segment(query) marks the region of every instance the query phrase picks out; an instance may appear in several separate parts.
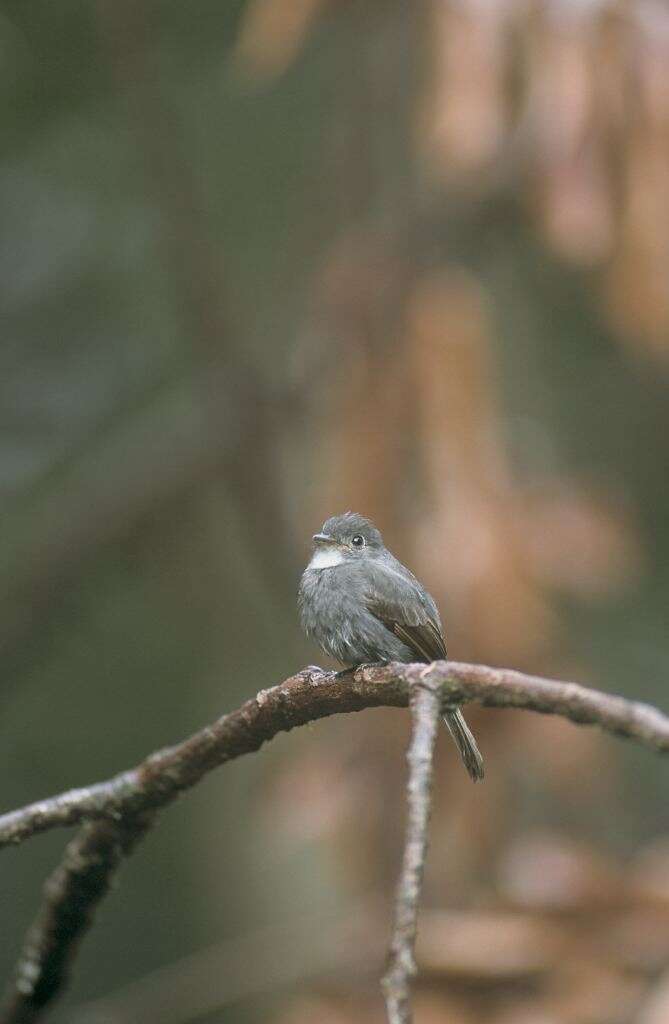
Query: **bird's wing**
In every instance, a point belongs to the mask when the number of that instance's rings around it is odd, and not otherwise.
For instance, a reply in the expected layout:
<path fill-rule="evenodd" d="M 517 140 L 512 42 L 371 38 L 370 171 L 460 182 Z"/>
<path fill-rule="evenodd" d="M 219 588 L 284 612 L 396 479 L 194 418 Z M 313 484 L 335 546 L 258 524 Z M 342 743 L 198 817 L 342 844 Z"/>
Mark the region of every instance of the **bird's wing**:
<path fill-rule="evenodd" d="M 446 644 L 436 606 L 432 598 L 409 572 L 402 566 L 396 570 L 380 566 L 375 568 L 366 601 L 368 609 L 385 627 L 416 653 L 418 660 L 430 661 L 447 658 Z"/>
<path fill-rule="evenodd" d="M 443 635 L 433 621 L 428 619 L 425 623 L 414 625 L 403 624 L 396 621 L 392 623 L 392 630 L 407 646 L 416 651 L 420 659 L 429 662 L 441 659 L 446 659 L 447 655 L 445 640 Z"/>

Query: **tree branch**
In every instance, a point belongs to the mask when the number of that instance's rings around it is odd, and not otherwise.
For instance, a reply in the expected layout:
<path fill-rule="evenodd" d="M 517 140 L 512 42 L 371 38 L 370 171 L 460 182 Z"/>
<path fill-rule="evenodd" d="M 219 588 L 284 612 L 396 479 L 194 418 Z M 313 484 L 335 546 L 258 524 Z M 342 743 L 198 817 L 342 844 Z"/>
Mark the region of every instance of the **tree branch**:
<path fill-rule="evenodd" d="M 79 941 L 92 923 L 95 909 L 107 892 L 115 870 L 149 828 L 154 814 L 148 812 L 119 822 L 101 821 L 85 824 L 67 847 L 63 860 L 44 885 L 44 903 L 26 938 L 16 969 L 14 982 L 9 987 L 0 1010 L 0 1021 L 4 1024 L 29 1024 L 38 1019 L 43 1008 L 55 998 L 67 982 L 70 967 L 75 957 Z"/>
<path fill-rule="evenodd" d="M 107 891 L 114 871 L 152 824 L 156 812 L 218 765 L 254 750 L 280 732 L 335 714 L 382 706 L 406 707 L 411 702 L 414 726 L 409 754 L 409 817 L 403 869 L 398 892 L 394 935 L 384 987 L 391 1024 L 410 1024 L 409 981 L 412 973 L 417 911 L 426 845 L 430 803 L 431 759 L 440 707 L 477 701 L 484 706 L 522 708 L 559 715 L 581 724 L 596 724 L 610 732 L 633 739 L 661 753 L 669 753 L 669 718 L 656 708 L 566 682 L 547 680 L 508 670 L 441 661 L 433 664 L 370 666 L 338 673 L 308 669 L 265 691 L 175 746 L 154 753 L 136 767 L 107 781 L 45 799 L 0 817 L 0 847 L 19 842 L 50 828 L 87 822 L 67 848 L 63 861 L 46 884 L 44 905 L 25 943 L 17 973 L 0 1016 L 1 1024 L 27 1024 L 36 1020 L 42 1010 L 63 987 L 80 938 L 91 923 L 94 910 Z"/>
<path fill-rule="evenodd" d="M 442 703 L 440 686 L 433 679 L 429 668 L 423 680 L 412 687 L 410 701 L 413 722 L 412 737 L 407 756 L 409 771 L 407 790 L 408 813 L 403 863 L 396 897 L 394 926 L 387 971 L 382 982 L 389 1024 L 411 1024 L 412 1019 L 410 983 L 416 972 L 415 951 L 419 905 L 427 846 L 432 794 L 433 756 Z"/>
<path fill-rule="evenodd" d="M 98 784 L 68 791 L 0 816 L 0 847 L 20 843 L 36 833 L 99 818 L 120 818 L 166 805 L 216 767 L 259 748 L 277 734 L 331 715 L 382 706 L 407 707 L 411 683 L 421 680 L 425 665 L 392 664 L 385 666 L 370 666 L 339 673 L 305 670 L 257 696 L 175 746 L 154 753 L 136 767 Z M 669 718 L 656 708 L 572 683 L 542 679 L 510 670 L 451 662 L 434 662 L 431 674 L 445 704 L 479 703 L 489 707 L 523 708 L 543 713 L 559 715 L 579 724 L 595 724 L 609 732 L 630 738 L 661 753 L 669 753 Z"/>

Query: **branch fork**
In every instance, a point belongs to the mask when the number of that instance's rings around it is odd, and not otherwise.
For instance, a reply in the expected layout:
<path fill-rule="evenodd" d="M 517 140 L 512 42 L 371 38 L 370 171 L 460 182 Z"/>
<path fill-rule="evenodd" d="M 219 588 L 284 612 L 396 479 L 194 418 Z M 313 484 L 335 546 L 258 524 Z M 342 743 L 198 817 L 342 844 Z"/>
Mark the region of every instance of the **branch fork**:
<path fill-rule="evenodd" d="M 615 735 L 631 738 L 658 753 L 669 754 L 669 717 L 656 708 L 572 683 L 533 677 L 510 670 L 442 661 L 431 664 L 389 664 L 336 673 L 309 668 L 267 690 L 174 746 L 153 753 L 140 764 L 104 782 L 62 793 L 0 816 L 0 847 L 22 843 L 42 831 L 79 824 L 83 825 L 45 888 L 43 906 L 25 941 L 15 976 L 0 1010 L 0 1024 L 32 1024 L 64 989 L 80 940 L 92 922 L 93 911 L 105 895 L 117 868 L 155 821 L 157 811 L 196 784 L 211 770 L 241 755 L 255 751 L 280 732 L 332 715 L 382 706 L 411 707 L 412 731 L 408 752 L 407 821 L 403 861 L 397 891 L 388 967 L 382 983 L 389 1024 L 411 1024 L 410 984 L 416 970 L 414 957 L 418 909 L 428 839 L 434 749 L 440 714 L 448 705 L 475 702 L 488 707 L 521 708 L 561 716 L 577 723 L 596 725 Z"/>

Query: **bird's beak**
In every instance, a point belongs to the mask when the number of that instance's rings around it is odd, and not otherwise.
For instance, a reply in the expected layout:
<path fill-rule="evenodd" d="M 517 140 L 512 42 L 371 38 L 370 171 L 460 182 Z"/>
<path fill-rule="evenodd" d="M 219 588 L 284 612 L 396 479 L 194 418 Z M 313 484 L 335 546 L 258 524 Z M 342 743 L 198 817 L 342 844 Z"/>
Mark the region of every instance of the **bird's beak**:
<path fill-rule="evenodd" d="M 333 539 L 330 535 L 323 533 L 315 533 L 312 538 L 315 544 L 322 544 L 333 543 Z"/>

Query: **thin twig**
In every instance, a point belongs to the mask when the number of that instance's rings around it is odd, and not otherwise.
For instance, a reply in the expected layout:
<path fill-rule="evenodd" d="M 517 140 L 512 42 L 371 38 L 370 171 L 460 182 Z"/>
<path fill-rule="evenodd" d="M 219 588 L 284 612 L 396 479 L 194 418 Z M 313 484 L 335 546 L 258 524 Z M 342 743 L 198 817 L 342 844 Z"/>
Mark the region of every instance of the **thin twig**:
<path fill-rule="evenodd" d="M 344 673 L 304 671 L 265 691 L 175 746 L 154 753 L 137 766 L 101 783 L 65 792 L 0 816 L 0 847 L 20 843 L 38 832 L 98 818 L 117 818 L 166 805 L 216 767 L 259 748 L 277 734 L 333 714 L 348 713 L 378 706 L 407 707 L 410 685 L 421 678 L 425 665 L 391 664 L 387 666 L 371 666 Z M 630 738 L 661 753 L 669 753 L 669 717 L 654 707 L 570 683 L 543 679 L 508 670 L 450 662 L 434 662 L 430 676 L 440 688 L 443 704 L 463 704 L 474 702 L 491 707 L 523 708 L 564 717 L 579 724 L 595 724 L 612 733 Z"/>
<path fill-rule="evenodd" d="M 85 824 L 68 846 L 62 861 L 44 885 L 44 901 L 37 918 L 29 930 L 17 966 L 14 980 L 7 992 L 0 1011 L 0 1023 L 5 1024 L 30 1024 L 38 1018 L 43 1008 L 55 998 L 67 982 L 70 967 L 76 954 L 79 940 L 91 925 L 96 907 L 108 891 L 112 877 L 124 856 L 128 855 L 148 829 L 153 816 L 149 811 L 143 815 L 116 822 L 108 820 Z"/>
<path fill-rule="evenodd" d="M 428 671 L 422 681 L 412 687 L 410 703 L 412 714 L 412 735 L 407 757 L 409 772 L 407 788 L 407 825 L 402 869 L 397 889 L 394 926 L 387 971 L 382 982 L 389 1024 L 412 1024 L 411 981 L 416 972 L 415 953 L 419 904 L 428 842 L 428 832 L 431 808 L 433 757 L 441 706 L 441 688 Z"/>

